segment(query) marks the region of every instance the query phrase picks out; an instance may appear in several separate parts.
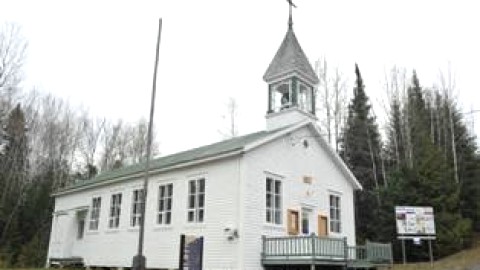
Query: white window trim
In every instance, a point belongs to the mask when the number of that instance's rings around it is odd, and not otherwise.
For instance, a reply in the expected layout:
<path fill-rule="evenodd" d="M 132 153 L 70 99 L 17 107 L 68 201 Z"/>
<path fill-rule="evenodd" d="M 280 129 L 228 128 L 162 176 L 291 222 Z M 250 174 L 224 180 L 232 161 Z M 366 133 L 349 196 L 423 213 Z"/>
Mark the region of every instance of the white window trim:
<path fill-rule="evenodd" d="M 284 177 L 278 174 L 273 173 L 269 172 L 265 172 L 264 177 L 264 203 L 263 220 L 264 226 L 273 227 L 282 227 L 283 229 L 284 221 L 284 183 L 285 185 Z M 273 218 L 272 221 L 268 222 L 266 214 L 267 210 L 267 203 L 266 194 L 267 196 L 266 184 L 267 178 L 271 178 L 274 182 L 278 180 L 281 184 L 280 191 L 280 223 L 275 223 L 275 214 L 273 214 Z M 272 211 L 273 211 L 277 210 L 275 206 Z M 275 200 L 273 197 L 273 204 Z"/>
<path fill-rule="evenodd" d="M 155 223 L 154 223 L 156 227 L 171 227 L 173 223 L 173 210 L 174 210 L 173 206 L 174 200 L 173 202 L 174 190 L 174 186 L 173 182 L 162 182 L 157 185 L 156 186 L 157 195 L 156 200 L 156 205 L 155 210 L 156 208 L 155 215 Z M 170 198 L 171 202 L 170 217 L 170 223 L 168 224 L 164 223 L 166 222 L 161 223 L 157 222 L 159 221 L 158 217 L 160 213 L 159 204 L 161 198 L 160 191 L 160 187 L 163 186 L 168 187 L 168 185 L 172 185 L 172 194 Z M 164 217 L 166 212 L 165 207 L 166 209 L 166 205 L 164 202 L 164 209 L 162 213 L 163 213 Z M 164 197 L 168 198 L 167 196 Z"/>
<path fill-rule="evenodd" d="M 292 91 L 292 82 L 291 78 L 287 78 L 287 79 L 282 80 L 273 84 L 272 86 L 272 90 L 270 94 L 271 95 L 270 100 L 271 98 L 271 110 L 274 112 L 278 112 L 282 110 L 283 109 L 292 107 L 293 104 L 292 99 L 293 98 Z M 289 101 L 284 105 L 282 107 L 281 101 L 280 99 L 280 104 L 277 104 L 275 96 L 276 97 L 277 92 L 276 90 L 279 86 L 284 84 L 288 84 L 289 97 Z"/>
<path fill-rule="evenodd" d="M 302 206 L 300 209 L 299 226 L 299 235 L 302 235 L 307 236 L 311 235 L 314 231 L 311 231 L 312 226 L 313 224 L 311 223 L 315 220 L 312 220 L 312 218 L 314 211 L 312 207 L 306 207 Z M 308 232 L 306 233 L 304 233 L 303 228 L 303 221 L 305 216 L 308 223 L 307 230 L 308 228 Z"/>
<path fill-rule="evenodd" d="M 130 228 L 137 228 L 140 227 L 142 211 L 141 213 L 142 201 L 142 195 L 144 191 L 143 187 L 136 187 L 132 190 L 131 195 L 131 202 L 130 217 L 129 222 Z M 135 200 L 135 194 L 138 190 L 140 194 L 138 200 Z M 140 212 L 134 212 L 134 210 L 140 210 Z M 138 204 L 137 208 L 135 208 L 136 203 L 137 204 Z"/>
<path fill-rule="evenodd" d="M 89 213 L 88 214 L 88 222 L 87 231 L 95 232 L 99 231 L 100 227 L 100 219 L 101 215 L 102 203 L 103 200 L 101 195 L 95 195 L 97 196 L 92 196 L 90 201 L 91 205 L 91 209 Z M 92 218 L 92 216 L 94 212 L 94 206 L 93 204 L 95 199 L 100 199 L 100 204 L 98 208 L 96 219 L 96 228 L 94 229 L 93 230 L 91 225 L 94 221 Z"/>
<path fill-rule="evenodd" d="M 343 230 L 342 221 L 342 197 L 340 193 L 335 192 L 331 192 L 328 197 L 329 215 L 329 221 L 328 225 L 329 229 L 329 232 L 333 234 L 341 234 Z M 335 220 L 332 216 L 332 209 L 331 198 L 332 196 L 338 198 L 338 207 L 334 208 L 339 211 L 338 212 L 338 216 Z M 333 222 L 338 222 L 339 226 L 339 230 L 337 231 L 332 230 L 332 226 L 331 226 Z"/>
<path fill-rule="evenodd" d="M 189 178 L 187 181 L 186 188 L 187 192 L 186 209 L 186 220 L 187 224 L 201 224 L 205 223 L 206 214 L 206 196 L 207 182 L 207 178 L 203 175 L 199 175 L 193 178 Z M 203 179 L 204 183 L 203 200 L 203 207 L 199 207 L 199 199 L 201 194 L 199 191 L 197 182 L 198 183 L 198 182 Z M 195 193 L 190 195 L 190 184 L 191 181 L 195 181 L 196 186 Z M 194 206 L 193 211 L 190 207 L 190 196 L 194 195 Z M 203 209 L 203 220 L 199 222 L 199 211 Z M 193 215 L 194 220 L 193 221 L 189 221 L 189 215 L 192 210 L 193 212 L 194 217 Z"/>
<path fill-rule="evenodd" d="M 306 84 L 299 80 L 297 81 L 298 83 L 297 87 L 298 93 L 297 99 L 298 103 L 298 108 L 305 111 L 309 113 L 312 113 L 313 109 L 312 108 L 312 98 L 313 92 L 311 88 Z M 301 104 L 301 89 L 302 85 L 305 89 L 305 104 Z M 301 106 L 303 105 L 304 107 Z"/>
<path fill-rule="evenodd" d="M 118 230 L 120 229 L 121 221 L 122 207 L 122 203 L 124 200 L 123 192 L 119 191 L 115 191 L 117 192 L 112 192 L 110 195 L 110 204 L 108 210 L 108 217 L 107 228 L 112 231 L 114 230 Z M 121 198 L 119 206 L 118 221 L 118 226 L 114 227 L 111 227 L 110 225 L 110 221 L 116 217 L 116 215 L 114 216 L 111 215 L 111 210 L 113 206 L 113 196 L 120 194 L 120 198 Z"/>

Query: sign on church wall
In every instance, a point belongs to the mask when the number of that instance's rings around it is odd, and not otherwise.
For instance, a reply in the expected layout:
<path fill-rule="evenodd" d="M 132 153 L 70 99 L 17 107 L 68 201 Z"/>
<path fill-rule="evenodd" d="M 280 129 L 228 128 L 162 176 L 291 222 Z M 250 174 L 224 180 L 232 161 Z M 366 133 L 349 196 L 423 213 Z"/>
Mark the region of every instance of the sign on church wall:
<path fill-rule="evenodd" d="M 203 270 L 203 250 L 204 238 L 200 237 L 184 235 L 182 234 L 180 238 L 180 256 L 179 269 L 184 270 Z"/>

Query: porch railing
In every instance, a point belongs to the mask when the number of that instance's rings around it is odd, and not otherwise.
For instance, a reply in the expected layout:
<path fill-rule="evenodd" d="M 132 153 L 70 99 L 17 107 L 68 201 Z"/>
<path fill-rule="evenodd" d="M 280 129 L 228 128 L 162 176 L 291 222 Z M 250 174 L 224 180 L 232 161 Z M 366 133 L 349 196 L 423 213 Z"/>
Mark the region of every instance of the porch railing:
<path fill-rule="evenodd" d="M 325 238 L 306 236 L 300 236 L 296 237 L 275 237 L 263 238 L 263 258 L 284 257 L 290 258 L 299 257 L 324 257 L 332 259 L 344 259 L 346 250 L 345 251 L 346 244 L 345 239 L 337 238 Z"/>
<path fill-rule="evenodd" d="M 312 236 L 265 237 L 262 238 L 262 260 L 264 264 L 272 263 L 291 263 L 291 261 L 303 261 L 325 263 L 360 265 L 365 265 L 390 264 L 392 260 L 391 244 L 387 244 L 368 242 L 363 246 L 348 246 L 346 238 L 319 237 L 314 235 Z"/>

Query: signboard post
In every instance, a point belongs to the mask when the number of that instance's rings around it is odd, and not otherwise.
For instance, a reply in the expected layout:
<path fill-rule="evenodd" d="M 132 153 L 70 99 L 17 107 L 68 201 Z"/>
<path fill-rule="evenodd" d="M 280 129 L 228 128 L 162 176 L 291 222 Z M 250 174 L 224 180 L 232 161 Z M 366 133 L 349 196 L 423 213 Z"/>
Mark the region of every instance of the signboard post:
<path fill-rule="evenodd" d="M 396 206 L 395 209 L 395 214 L 398 239 L 402 240 L 402 247 L 403 263 L 406 264 L 405 240 L 410 239 L 414 240 L 418 245 L 422 239 L 428 240 L 430 261 L 433 266 L 433 255 L 431 241 L 436 239 L 433 207 Z"/>

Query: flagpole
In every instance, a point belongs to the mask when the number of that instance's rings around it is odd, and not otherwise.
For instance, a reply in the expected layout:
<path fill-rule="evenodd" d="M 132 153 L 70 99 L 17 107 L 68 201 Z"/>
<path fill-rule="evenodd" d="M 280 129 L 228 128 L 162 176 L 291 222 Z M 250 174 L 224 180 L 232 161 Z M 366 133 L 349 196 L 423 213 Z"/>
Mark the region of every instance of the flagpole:
<path fill-rule="evenodd" d="M 145 270 L 146 266 L 146 258 L 143 254 L 144 239 L 145 223 L 145 213 L 148 190 L 148 184 L 150 165 L 151 152 L 152 134 L 152 129 L 154 113 L 155 102 L 156 88 L 156 84 L 158 64 L 159 54 L 159 49 L 161 37 L 162 24 L 162 20 L 160 17 L 159 22 L 158 34 L 156 48 L 156 54 L 154 70 L 150 112 L 150 116 L 148 129 L 147 142 L 147 147 L 146 152 L 147 152 L 143 186 L 143 196 L 141 196 L 142 200 L 140 224 L 138 243 L 138 253 L 133 257 L 132 266 L 132 270 Z"/>

